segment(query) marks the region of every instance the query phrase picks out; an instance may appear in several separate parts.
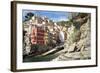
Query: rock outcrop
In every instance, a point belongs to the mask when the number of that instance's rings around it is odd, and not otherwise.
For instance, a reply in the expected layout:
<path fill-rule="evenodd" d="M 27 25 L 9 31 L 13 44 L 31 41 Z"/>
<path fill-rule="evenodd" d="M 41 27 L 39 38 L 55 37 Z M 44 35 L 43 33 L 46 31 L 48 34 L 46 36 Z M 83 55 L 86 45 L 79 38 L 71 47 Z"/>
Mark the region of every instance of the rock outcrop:
<path fill-rule="evenodd" d="M 68 32 L 67 35 L 67 41 L 66 39 L 64 46 L 65 44 L 64 49 L 62 52 L 57 58 L 53 59 L 53 61 L 62 61 L 71 60 L 75 59 L 73 60 L 86 59 L 90 59 L 91 57 L 91 23 L 89 22 L 91 22 L 90 18 L 90 14 L 80 14 L 79 16 L 75 17 L 77 19 L 71 19 L 74 21 L 72 25 L 70 25 L 72 26 L 67 29 L 70 29 L 66 32 Z"/>

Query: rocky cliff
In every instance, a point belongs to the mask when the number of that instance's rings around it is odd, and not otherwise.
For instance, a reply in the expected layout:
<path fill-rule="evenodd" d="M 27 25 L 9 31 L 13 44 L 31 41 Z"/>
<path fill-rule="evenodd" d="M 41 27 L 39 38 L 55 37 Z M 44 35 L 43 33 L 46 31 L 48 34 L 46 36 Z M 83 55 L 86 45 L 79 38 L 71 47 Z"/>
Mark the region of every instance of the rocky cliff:
<path fill-rule="evenodd" d="M 91 25 L 90 21 L 91 23 L 90 14 L 81 13 L 79 14 L 75 17 L 72 19 L 73 23 L 71 25 L 68 29 L 67 34 L 67 40 L 65 42 L 64 46 L 64 50 L 62 50 L 62 53 L 56 58 L 52 60 L 54 61 L 60 61 L 65 60 L 63 61 L 68 60 L 74 60 L 72 59 L 76 60 L 79 59 L 77 60 L 82 59 L 90 59 L 91 57 Z"/>

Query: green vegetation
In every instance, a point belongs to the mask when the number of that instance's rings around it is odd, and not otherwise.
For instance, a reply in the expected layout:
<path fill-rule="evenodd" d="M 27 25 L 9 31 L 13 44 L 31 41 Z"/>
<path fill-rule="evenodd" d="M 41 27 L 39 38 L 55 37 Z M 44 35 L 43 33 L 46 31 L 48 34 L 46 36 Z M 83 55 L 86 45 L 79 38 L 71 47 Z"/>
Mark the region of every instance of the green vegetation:
<path fill-rule="evenodd" d="M 30 12 L 26 14 L 28 15 L 25 16 L 25 20 L 23 21 L 27 21 L 31 19 L 32 17 L 33 15 L 34 17 L 34 14 Z"/>
<path fill-rule="evenodd" d="M 49 49 L 50 48 L 46 45 L 34 44 L 32 45 L 31 46 L 31 51 L 38 52 L 40 53 Z"/>

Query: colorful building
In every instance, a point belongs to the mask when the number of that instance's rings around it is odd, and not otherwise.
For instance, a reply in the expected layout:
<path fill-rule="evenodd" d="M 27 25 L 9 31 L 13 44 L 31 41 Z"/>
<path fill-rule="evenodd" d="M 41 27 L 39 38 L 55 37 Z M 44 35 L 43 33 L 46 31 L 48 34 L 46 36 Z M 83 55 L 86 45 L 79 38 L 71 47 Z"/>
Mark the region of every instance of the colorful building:
<path fill-rule="evenodd" d="M 41 44 L 41 45 L 45 44 L 45 30 L 40 27 L 34 26 L 32 29 L 31 39 L 31 43 L 34 44 Z"/>

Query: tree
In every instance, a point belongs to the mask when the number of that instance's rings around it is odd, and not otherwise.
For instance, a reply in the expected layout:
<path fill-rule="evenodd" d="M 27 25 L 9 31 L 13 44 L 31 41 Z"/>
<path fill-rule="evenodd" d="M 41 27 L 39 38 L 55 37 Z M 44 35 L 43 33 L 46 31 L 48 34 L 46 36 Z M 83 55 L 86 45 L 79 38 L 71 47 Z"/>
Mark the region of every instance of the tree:
<path fill-rule="evenodd" d="M 28 13 L 27 13 L 25 17 L 25 21 L 27 21 L 31 19 L 34 15 L 34 13 L 30 12 Z"/>

